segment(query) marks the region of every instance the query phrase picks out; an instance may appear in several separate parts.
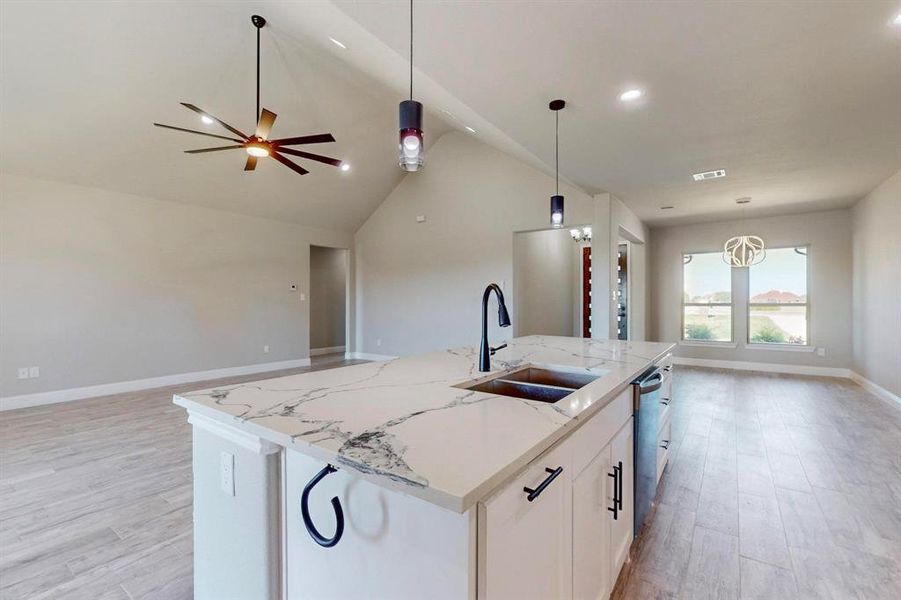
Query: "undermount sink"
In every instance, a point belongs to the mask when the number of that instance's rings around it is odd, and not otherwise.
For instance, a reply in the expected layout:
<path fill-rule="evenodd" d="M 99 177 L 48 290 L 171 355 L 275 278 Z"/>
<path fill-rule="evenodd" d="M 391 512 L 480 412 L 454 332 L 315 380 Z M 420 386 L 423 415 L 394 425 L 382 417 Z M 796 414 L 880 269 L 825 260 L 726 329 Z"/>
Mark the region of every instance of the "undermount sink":
<path fill-rule="evenodd" d="M 599 374 L 548 369 L 530 366 L 509 373 L 505 373 L 488 380 L 474 383 L 470 382 L 456 386 L 464 389 L 548 403 L 554 403 L 569 395 L 578 389 L 587 385 L 602 375 Z"/>

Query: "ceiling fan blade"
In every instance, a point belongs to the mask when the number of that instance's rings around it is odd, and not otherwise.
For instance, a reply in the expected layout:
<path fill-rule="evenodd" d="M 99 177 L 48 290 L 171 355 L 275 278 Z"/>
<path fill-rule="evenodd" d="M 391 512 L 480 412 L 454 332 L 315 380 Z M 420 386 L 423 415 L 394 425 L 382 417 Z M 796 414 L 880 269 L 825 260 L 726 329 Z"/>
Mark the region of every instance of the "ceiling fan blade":
<path fill-rule="evenodd" d="M 243 144 L 234 145 L 229 146 L 206 148 L 201 149 L 187 150 L 183 152 L 187 153 L 203 153 L 217 151 L 226 150 L 230 149 L 243 148 Z"/>
<path fill-rule="evenodd" d="M 187 132 L 206 136 L 230 141 L 239 142 L 243 142 L 244 140 L 198 131 L 174 126 L 157 123 L 153 123 L 153 125 L 158 127 L 170 129 L 178 131 Z"/>
<path fill-rule="evenodd" d="M 278 139 L 269 141 L 282 146 L 289 145 L 297 145 L 321 143 L 334 142 L 335 138 L 329 133 L 324 134 L 319 134 L 304 136 Z"/>
<path fill-rule="evenodd" d="M 249 138 L 247 135 L 207 112 L 194 105 L 187 103 L 180 103 L 185 107 L 197 113 L 208 117 L 227 129 L 245 140 Z"/>
<path fill-rule="evenodd" d="M 261 112 L 255 135 L 259 138 L 266 140 L 270 134 L 272 126 L 276 118 L 276 114 L 264 108 Z"/>
<path fill-rule="evenodd" d="M 279 148 L 279 152 L 312 160 L 339 167 L 343 164 L 343 161 L 328 157 L 301 151 L 289 148 Z"/>
<path fill-rule="evenodd" d="M 245 164 L 244 171 L 254 171 L 257 163 L 257 156 L 249 155 Z"/>
<path fill-rule="evenodd" d="M 278 152 L 272 151 L 269 156 L 273 158 L 284 165 L 290 168 L 301 175 L 307 174 L 309 172 L 307 170 L 281 155 Z"/>

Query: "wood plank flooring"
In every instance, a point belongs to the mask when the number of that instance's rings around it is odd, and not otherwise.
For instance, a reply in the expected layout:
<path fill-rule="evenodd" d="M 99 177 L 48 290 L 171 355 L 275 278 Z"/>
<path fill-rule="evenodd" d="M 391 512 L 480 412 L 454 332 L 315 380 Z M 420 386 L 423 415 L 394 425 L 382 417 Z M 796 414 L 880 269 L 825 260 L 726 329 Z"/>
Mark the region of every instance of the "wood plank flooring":
<path fill-rule="evenodd" d="M 636 547 L 628 576 L 620 581 L 614 596 L 619 599 L 849 599 L 901 599 L 901 407 L 882 401 L 848 380 L 676 367 L 673 432 L 674 453 L 660 486 L 655 517 Z"/>
<path fill-rule="evenodd" d="M 364 361 L 345 361 L 342 354 L 313 357 L 313 367 L 190 384 L 0 413 L 0 600 L 82 599 L 87 600 L 188 599 L 192 598 L 192 513 L 191 432 L 184 409 L 171 404 L 172 393 L 353 364 Z"/>
<path fill-rule="evenodd" d="M 661 485 L 659 505 L 632 564 L 629 577 L 620 582 L 616 598 L 641 599 L 765 598 L 892 599 L 901 597 L 901 411 L 846 380 L 677 367 L 672 461 Z M 191 435 L 184 411 L 170 403 L 173 391 L 208 387 L 203 383 L 0 413 L 0 597 L 4 599 L 188 599 L 192 596 L 191 483 Z M 313 369 L 346 364 L 337 357 L 316 357 Z M 258 379 L 258 375 L 233 379 L 228 382 Z"/>

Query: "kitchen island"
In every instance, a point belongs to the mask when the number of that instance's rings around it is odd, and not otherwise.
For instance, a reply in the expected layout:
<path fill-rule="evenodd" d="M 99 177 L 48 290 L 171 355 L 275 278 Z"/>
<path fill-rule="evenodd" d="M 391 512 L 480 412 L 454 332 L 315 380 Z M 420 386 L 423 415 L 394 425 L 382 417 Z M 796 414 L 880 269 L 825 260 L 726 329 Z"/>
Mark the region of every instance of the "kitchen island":
<path fill-rule="evenodd" d="M 650 367 L 668 359 L 672 344 L 534 336 L 514 339 L 494 356 L 491 373 L 477 371 L 477 349 L 466 348 L 210 389 L 176 396 L 175 403 L 186 408 L 194 428 L 195 528 L 195 594 L 197 598 L 406 597 L 481 597 L 570 596 L 579 591 L 573 557 L 573 492 L 577 477 L 607 451 L 605 465 L 598 465 L 597 486 L 589 486 L 606 516 L 608 495 L 617 509 L 615 527 L 626 528 L 631 471 L 617 462 L 631 462 L 631 382 Z M 553 403 L 483 391 L 485 382 L 530 371 L 581 381 Z M 625 556 L 621 550 L 602 584 L 607 593 Z M 307 495 L 308 519 L 300 512 L 304 487 L 319 474 L 320 479 Z M 544 519 L 545 532 L 509 521 Z M 609 453 L 618 431 L 622 431 L 618 461 Z M 543 551 L 522 547 L 531 535 Z M 555 388 L 538 382 L 527 389 Z M 340 537 L 336 526 L 339 516 L 344 520 Z"/>

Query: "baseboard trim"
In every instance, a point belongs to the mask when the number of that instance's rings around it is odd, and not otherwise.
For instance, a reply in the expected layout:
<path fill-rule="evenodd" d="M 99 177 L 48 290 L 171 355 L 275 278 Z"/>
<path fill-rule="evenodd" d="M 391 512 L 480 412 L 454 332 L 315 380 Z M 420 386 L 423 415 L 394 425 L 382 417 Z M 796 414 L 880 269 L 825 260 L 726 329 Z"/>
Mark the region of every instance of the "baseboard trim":
<path fill-rule="evenodd" d="M 896 403 L 901 407 L 901 397 L 871 381 L 851 369 L 850 374 L 850 378 L 859 385 L 869 392 L 885 400 Z"/>
<path fill-rule="evenodd" d="M 378 362 L 392 360 L 398 358 L 397 356 L 360 352 L 345 352 L 345 359 L 352 359 L 374 361 Z"/>
<path fill-rule="evenodd" d="M 782 373 L 789 374 L 823 376 L 846 378 L 850 378 L 850 369 L 842 368 L 781 364 L 739 361 L 732 361 L 674 356 L 674 364 L 714 368 Z"/>
<path fill-rule="evenodd" d="M 334 353 L 345 352 L 346 346 L 343 345 L 339 346 L 328 347 L 318 348 L 311 348 L 309 352 L 310 356 L 317 356 Z"/>
<path fill-rule="evenodd" d="M 135 380 L 30 394 L 5 397 L 0 398 L 0 412 L 17 409 L 65 402 L 90 398 L 207 380 L 311 366 L 310 358 L 299 359 L 185 373 Z"/>

